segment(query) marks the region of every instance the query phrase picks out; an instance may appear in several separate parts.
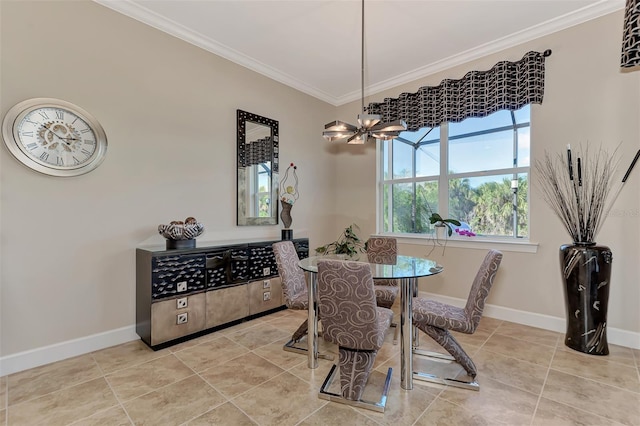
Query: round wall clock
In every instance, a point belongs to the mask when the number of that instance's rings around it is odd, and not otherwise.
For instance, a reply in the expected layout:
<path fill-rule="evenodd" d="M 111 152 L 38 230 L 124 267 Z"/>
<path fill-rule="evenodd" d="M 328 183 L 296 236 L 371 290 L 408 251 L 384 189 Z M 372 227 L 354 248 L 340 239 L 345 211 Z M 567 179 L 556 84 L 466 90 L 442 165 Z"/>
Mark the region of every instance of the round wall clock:
<path fill-rule="evenodd" d="M 7 112 L 2 123 L 2 134 L 4 142 L 15 158 L 32 169 L 45 174 L 56 176 L 74 176 L 86 173 L 96 168 L 104 159 L 107 147 L 107 139 L 103 128 L 93 116 L 83 109 L 71 103 L 62 100 L 47 98 L 34 98 L 18 103 Z"/>

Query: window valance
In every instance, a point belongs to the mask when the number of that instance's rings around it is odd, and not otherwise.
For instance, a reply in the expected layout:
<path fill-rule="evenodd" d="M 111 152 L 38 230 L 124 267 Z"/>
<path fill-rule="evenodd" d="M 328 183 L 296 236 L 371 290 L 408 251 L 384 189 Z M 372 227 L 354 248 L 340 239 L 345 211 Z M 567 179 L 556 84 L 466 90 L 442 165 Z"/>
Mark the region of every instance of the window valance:
<path fill-rule="evenodd" d="M 621 67 L 628 68 L 640 66 L 640 0 L 627 0 L 626 3 L 624 21 L 624 27 L 621 60 Z"/>
<path fill-rule="evenodd" d="M 444 122 L 459 122 L 469 117 L 484 117 L 499 110 L 516 110 L 530 103 L 542 103 L 544 92 L 545 58 L 552 53 L 548 50 L 543 53 L 530 51 L 518 62 L 501 61 L 486 71 L 470 71 L 461 80 L 445 79 L 437 86 L 423 86 L 415 93 L 403 93 L 397 98 L 385 98 L 383 102 L 369 104 L 367 109 L 370 114 L 381 114 L 383 123 L 403 119 L 407 124 L 407 130 L 414 131 L 424 127 L 435 127 Z"/>
<path fill-rule="evenodd" d="M 256 140 L 241 146 L 239 154 L 240 166 L 244 167 L 269 162 L 272 160 L 273 143 L 271 137 L 268 137 Z"/>

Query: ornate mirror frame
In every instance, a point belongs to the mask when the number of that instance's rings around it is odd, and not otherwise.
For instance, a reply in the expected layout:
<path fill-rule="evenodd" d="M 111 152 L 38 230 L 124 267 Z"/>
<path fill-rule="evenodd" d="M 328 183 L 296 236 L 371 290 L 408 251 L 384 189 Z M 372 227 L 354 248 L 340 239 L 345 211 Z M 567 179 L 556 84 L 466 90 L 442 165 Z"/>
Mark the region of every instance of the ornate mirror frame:
<path fill-rule="evenodd" d="M 279 125 L 278 121 L 264 117 L 241 110 L 237 110 L 237 226 L 245 226 L 278 225 L 278 205 L 279 137 Z M 254 190 L 259 184 L 259 174 L 263 174 L 262 180 L 268 175 L 268 191 L 262 195 Z M 247 127 L 252 128 L 264 127 L 269 136 L 253 139 Z M 255 211 L 265 211 L 264 215 Z"/>

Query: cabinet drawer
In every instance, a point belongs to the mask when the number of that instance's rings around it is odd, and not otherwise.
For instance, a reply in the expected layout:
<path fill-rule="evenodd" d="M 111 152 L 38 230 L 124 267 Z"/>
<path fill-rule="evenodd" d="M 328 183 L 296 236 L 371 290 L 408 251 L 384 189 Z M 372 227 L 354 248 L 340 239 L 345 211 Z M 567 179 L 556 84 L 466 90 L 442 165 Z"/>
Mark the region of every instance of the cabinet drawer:
<path fill-rule="evenodd" d="M 262 278 L 266 278 L 278 275 L 277 266 L 271 243 L 268 244 L 264 244 L 256 245 L 250 244 L 248 253 L 249 257 L 249 280 L 254 280 Z"/>
<path fill-rule="evenodd" d="M 174 256 L 164 256 L 154 257 L 152 263 L 152 297 L 154 300 L 163 298 L 176 296 L 181 293 L 188 293 L 205 289 L 205 255 L 176 255 Z"/>
<path fill-rule="evenodd" d="M 248 294 L 247 285 L 237 286 L 212 290 L 206 292 L 206 327 L 209 328 L 224 324 L 233 321 L 244 318 L 249 315 L 249 307 L 247 303 Z"/>
<path fill-rule="evenodd" d="M 249 308 L 251 316 L 268 310 L 277 308 L 283 305 L 282 286 L 280 276 L 268 279 L 255 281 L 248 284 L 249 294 Z"/>
<path fill-rule="evenodd" d="M 206 300 L 204 292 L 199 294 L 170 299 L 157 302 L 152 304 L 151 309 L 151 345 L 155 345 L 186 336 L 205 329 L 205 302 Z"/>

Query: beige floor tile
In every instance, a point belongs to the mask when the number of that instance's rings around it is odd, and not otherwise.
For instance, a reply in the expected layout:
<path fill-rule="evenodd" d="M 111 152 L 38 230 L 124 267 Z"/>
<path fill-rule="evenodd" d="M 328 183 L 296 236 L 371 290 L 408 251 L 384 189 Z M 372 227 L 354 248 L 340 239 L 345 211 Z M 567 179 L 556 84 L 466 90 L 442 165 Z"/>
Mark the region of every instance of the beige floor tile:
<path fill-rule="evenodd" d="M 478 328 L 473 334 L 468 334 L 456 332 L 451 333 L 460 344 L 464 347 L 470 345 L 477 346 L 481 346 L 490 338 L 494 331 L 490 331 Z M 420 337 L 421 340 L 429 337 L 423 334 Z"/>
<path fill-rule="evenodd" d="M 9 406 L 45 395 L 49 393 L 93 379 L 101 377 L 102 373 L 91 355 L 87 354 L 82 356 L 72 358 L 38 367 L 28 370 L 16 373 L 8 376 L 8 402 Z"/>
<path fill-rule="evenodd" d="M 638 376 L 636 368 L 610 361 L 608 356 L 594 356 L 571 350 L 567 351 L 562 350 L 558 350 L 555 354 L 551 364 L 551 368 L 566 373 L 594 380 L 638 393 L 640 393 L 640 380 Z"/>
<path fill-rule="evenodd" d="M 556 426 L 620 426 L 621 424 L 612 420 L 595 415 L 545 398 L 541 398 L 533 420 L 532 426 L 547 426 L 551 425 Z"/>
<path fill-rule="evenodd" d="M 631 367 L 636 366 L 634 358 L 633 349 L 617 345 L 609 344 L 609 354 L 607 357 L 610 361 L 615 362 L 626 365 Z"/>
<path fill-rule="evenodd" d="M 290 352 L 283 350 L 283 345 L 289 340 L 288 338 L 280 341 L 269 344 L 256 349 L 253 352 L 281 368 L 287 370 L 302 363 L 306 366 L 308 361 L 306 354 L 301 354 Z"/>
<path fill-rule="evenodd" d="M 476 413 L 486 419 L 490 419 L 494 424 L 517 425 L 530 425 L 539 396 L 499 382 L 486 378 L 480 384 L 481 388 L 478 392 L 455 388 L 446 388 L 439 397 L 459 405 L 471 412 Z"/>
<path fill-rule="evenodd" d="M 562 341 L 563 337 L 562 333 L 555 332 L 538 328 L 528 326 L 509 322 L 504 322 L 496 329 L 495 333 L 500 335 L 514 338 L 524 340 L 534 345 L 543 345 L 556 347 L 559 341 Z"/>
<path fill-rule="evenodd" d="M 257 326 L 265 322 L 264 321 L 253 320 L 249 321 L 245 321 L 230 327 L 225 328 L 217 331 L 215 333 L 221 336 L 228 336 L 239 333 L 239 332 L 244 331 Z"/>
<path fill-rule="evenodd" d="M 635 363 L 633 349 L 611 344 L 608 345 L 610 354 L 604 356 L 596 355 L 590 355 L 573 349 L 568 347 L 562 343 L 558 345 L 558 351 L 560 351 L 587 356 L 596 359 L 602 359 L 608 362 L 613 362 L 631 367 L 636 367 Z"/>
<path fill-rule="evenodd" d="M 347 424 L 440 425 L 525 425 L 530 426 L 596 425 L 601 426 L 640 425 L 640 351 L 609 344 L 610 354 L 604 357 L 586 355 L 564 347 L 562 334 L 483 317 L 476 333 L 455 335 L 478 366 L 479 393 L 414 380 L 414 391 L 400 389 L 400 345 L 393 346 L 393 329 L 389 330 L 379 354 L 365 394 L 369 399 L 378 399 L 389 366 L 394 370 L 386 414 L 381 414 L 319 399 L 317 394 L 334 361 L 320 359 L 318 369 L 308 369 L 306 356 L 284 351 L 282 346 L 306 316 L 306 311 L 284 310 L 154 352 L 140 341 L 130 342 L 80 357 L 0 378 L 0 426 L 9 425 L 54 425 L 119 426 L 141 424 L 162 426 L 174 424 L 189 425 Z M 467 378 L 461 366 L 414 357 L 414 369 L 436 374 Z M 420 348 L 445 354 L 445 350 L 421 332 Z M 337 346 L 320 338 L 318 344 L 321 353 L 338 355 Z M 540 394 L 543 373 L 548 375 L 533 419 L 533 411 Z M 12 396 L 23 402 L 6 405 Z M 124 407 L 117 402 L 116 395 L 126 400 Z M 218 389 L 236 397 L 231 401 Z M 394 306 L 397 315 L 398 300 Z"/>
<path fill-rule="evenodd" d="M 338 352 L 339 354 L 339 349 L 337 345 L 333 343 L 327 341 L 322 337 L 318 337 L 318 349 L 319 353 L 322 353 L 328 355 L 333 355 L 337 358 Z M 306 337 L 299 343 L 302 344 L 307 345 L 308 343 Z"/>
<path fill-rule="evenodd" d="M 183 379 L 194 374 L 194 372 L 172 354 L 169 355 L 141 364 L 128 368 L 117 371 L 106 376 L 108 382 L 116 394 L 120 401 L 126 401 Z"/>
<path fill-rule="evenodd" d="M 318 359 L 318 368 L 313 369 L 308 368 L 306 361 L 288 370 L 288 372 L 310 384 L 311 388 L 318 392 L 329 372 L 334 363 L 338 360 L 337 356 L 335 361 L 331 361 L 322 359 Z"/>
<path fill-rule="evenodd" d="M 397 345 L 392 345 L 392 338 L 389 342 L 385 342 L 385 344 L 379 349 L 375 359 L 374 368 L 376 368 L 380 365 L 385 363 L 391 359 L 400 357 L 400 343 Z"/>
<path fill-rule="evenodd" d="M 65 425 L 92 415 L 96 412 L 117 405 L 117 400 L 103 377 L 74 386 L 66 388 L 29 401 L 8 407 L 8 425 L 45 425 L 50 426 Z"/>
<path fill-rule="evenodd" d="M 173 353 L 210 341 L 213 340 L 222 336 L 223 335 L 216 332 L 214 332 L 202 336 L 173 345 L 166 349 Z"/>
<path fill-rule="evenodd" d="M 124 368 L 143 363 L 163 356 L 169 353 L 168 349 L 154 351 L 140 340 L 138 340 L 98 351 L 93 353 L 94 358 L 104 373 L 105 374 Z"/>
<path fill-rule="evenodd" d="M 505 321 L 483 316 L 480 321 L 477 328 L 476 333 L 478 329 L 479 330 L 492 333 L 496 331 Z"/>
<path fill-rule="evenodd" d="M 199 377 L 195 375 L 127 402 L 123 405 L 136 425 L 160 425 L 164 426 L 179 425 L 197 417 L 226 401 L 224 397 Z"/>
<path fill-rule="evenodd" d="M 529 392 L 538 395 L 541 393 L 548 369 L 539 365 L 509 357 L 482 348 L 473 358 L 475 364 L 478 372 L 477 381 L 482 385 L 483 378 L 487 377 Z"/>
<path fill-rule="evenodd" d="M 1 377 L 0 378 L 0 410 L 2 410 L 6 408 L 7 404 L 7 376 L 3 376 Z"/>
<path fill-rule="evenodd" d="M 640 425 L 640 395 L 635 393 L 590 380 L 570 375 L 554 370 L 550 370 L 542 395 L 545 398 L 605 417 L 626 425 Z"/>
<path fill-rule="evenodd" d="M 379 413 L 369 410 L 356 408 L 358 412 L 384 425 L 412 425 L 436 397 L 432 390 L 415 384 L 413 390 L 409 391 L 401 389 L 400 382 L 400 369 L 393 371 L 391 384 L 384 413 Z M 377 371 L 371 374 L 366 390 L 373 389 L 381 390 L 385 375 L 383 372 Z"/>
<path fill-rule="evenodd" d="M 259 424 L 263 426 L 273 425 L 278 426 L 294 425 L 327 403 L 317 397 L 317 390 L 310 387 L 308 383 L 287 372 L 285 372 L 234 399 L 232 402 Z"/>
<path fill-rule="evenodd" d="M 107 410 L 99 412 L 92 416 L 78 421 L 72 424 L 72 426 L 131 426 L 132 422 L 131 421 L 120 405 Z"/>
<path fill-rule="evenodd" d="M 284 370 L 261 357 L 253 353 L 248 353 L 225 363 L 217 365 L 200 373 L 201 377 L 203 378 L 217 390 L 230 399 L 282 373 Z"/>
<path fill-rule="evenodd" d="M 227 402 L 192 420 L 185 425 L 190 426 L 205 426 L 220 425 L 247 426 L 258 425 L 234 405 L 230 402 Z"/>
<path fill-rule="evenodd" d="M 388 371 L 388 369 L 383 371 L 373 370 L 369 377 L 362 396 L 361 395 L 361 400 L 376 403 L 381 402 L 382 395 Z M 331 381 L 325 390 L 336 395 L 341 395 L 340 369 L 336 366 L 336 371 Z"/>
<path fill-rule="evenodd" d="M 289 335 L 293 334 L 304 321 L 307 317 L 298 319 L 294 316 L 288 314 L 287 316 L 265 322 L 265 323 L 269 325 L 277 328 L 288 333 Z"/>
<path fill-rule="evenodd" d="M 484 418 L 478 414 L 467 410 L 460 406 L 439 398 L 437 398 L 427 409 L 416 422 L 414 426 L 448 426 L 452 425 L 461 426 L 489 426 L 495 423 Z"/>
<path fill-rule="evenodd" d="M 227 361 L 249 352 L 247 348 L 240 345 L 230 340 L 226 337 L 221 337 L 181 351 L 174 354 L 190 368 L 197 372 L 205 370 L 211 367 Z"/>
<path fill-rule="evenodd" d="M 330 403 L 321 408 L 298 424 L 301 426 L 316 426 L 339 425 L 362 426 L 374 426 L 380 424 L 375 421 L 359 413 L 351 407 L 335 403 Z"/>
<path fill-rule="evenodd" d="M 640 368 L 640 349 L 632 349 L 632 354 L 633 352 L 635 362 L 637 367 Z"/>
<path fill-rule="evenodd" d="M 504 336 L 495 333 L 485 344 L 482 348 L 510 357 L 536 364 L 544 367 L 548 367 L 555 351 L 554 347 L 536 344 L 527 341 Z"/>
<path fill-rule="evenodd" d="M 456 378 L 464 372 L 463 368 L 454 361 L 441 360 L 434 358 L 419 356 L 414 356 L 413 361 L 413 368 L 414 372 L 419 372 L 443 378 Z M 397 368 L 393 368 L 400 378 L 401 365 L 399 361 L 397 361 Z M 433 388 L 441 390 L 445 387 L 434 384 L 433 386 L 429 385 Z M 422 383 L 417 380 L 414 380 L 414 384 L 420 385 Z M 467 380 L 464 378 L 459 378 L 462 380 Z"/>
<path fill-rule="evenodd" d="M 267 323 L 263 323 L 251 328 L 235 334 L 228 336 L 228 338 L 245 347 L 251 350 L 290 337 L 290 334 Z"/>

